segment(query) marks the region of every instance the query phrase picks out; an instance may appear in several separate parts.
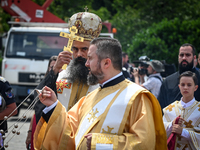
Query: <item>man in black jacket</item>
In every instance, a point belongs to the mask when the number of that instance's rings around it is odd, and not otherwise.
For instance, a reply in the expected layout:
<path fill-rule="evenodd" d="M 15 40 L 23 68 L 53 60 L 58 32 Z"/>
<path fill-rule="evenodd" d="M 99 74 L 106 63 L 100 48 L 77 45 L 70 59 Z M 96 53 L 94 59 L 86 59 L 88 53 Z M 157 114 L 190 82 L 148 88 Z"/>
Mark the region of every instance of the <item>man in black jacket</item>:
<path fill-rule="evenodd" d="M 196 51 L 194 46 L 192 44 L 186 43 L 181 46 L 179 50 L 178 60 L 179 64 L 179 70 L 166 78 L 163 83 L 160 89 L 160 92 L 158 96 L 158 99 L 160 103 L 162 109 L 170 104 L 176 100 L 180 100 L 182 96 L 178 87 L 178 78 L 180 74 L 186 71 L 191 71 L 195 73 L 198 79 L 200 78 L 200 72 L 195 69 L 194 64 L 194 59 L 196 59 L 195 51 Z M 199 101 L 200 101 L 200 88 L 199 88 L 195 91 L 194 95 L 196 100 Z M 198 82 L 198 86 L 200 86 L 200 79 Z"/>
<path fill-rule="evenodd" d="M 8 81 L 6 81 L 6 79 L 1 76 L 0 77 L 0 130 L 2 130 L 5 132 L 1 133 L 0 134 L 0 149 L 3 150 L 4 150 L 3 144 L 2 135 L 4 135 L 7 131 L 7 121 L 4 121 L 4 117 L 7 116 L 9 117 L 17 114 L 17 112 L 15 100 L 14 96 L 12 92 L 12 89 Z"/>

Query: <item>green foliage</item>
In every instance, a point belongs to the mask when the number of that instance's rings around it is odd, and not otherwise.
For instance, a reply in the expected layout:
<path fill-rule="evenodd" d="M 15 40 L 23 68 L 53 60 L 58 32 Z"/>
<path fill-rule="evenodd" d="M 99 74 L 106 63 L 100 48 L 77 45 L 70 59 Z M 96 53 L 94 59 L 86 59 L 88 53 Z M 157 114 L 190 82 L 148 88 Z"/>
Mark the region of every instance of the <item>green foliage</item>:
<path fill-rule="evenodd" d="M 115 36 L 121 43 L 124 51 L 127 51 L 128 47 L 128 46 L 131 42 L 132 37 L 139 31 L 146 26 L 147 26 L 147 22 L 146 21 L 139 18 L 139 16 L 138 11 L 133 9 L 129 6 L 126 6 L 125 10 L 118 11 L 118 12 L 113 18 L 111 21 L 112 25 L 117 29 L 117 34 Z"/>
<path fill-rule="evenodd" d="M 85 1 L 80 0 L 76 0 L 76 2 L 68 0 L 54 0 L 47 9 L 50 12 L 67 22 L 68 22 L 68 19 L 74 14 L 78 12 L 82 12 L 86 11 L 83 9 L 87 6 L 89 9 L 90 11 L 91 7 L 91 1 L 89 0 L 83 0 Z M 46 0 L 32 0 L 41 6 L 43 5 Z"/>
<path fill-rule="evenodd" d="M 178 1 L 170 0 L 150 0 L 152 1 L 146 0 L 132 0 L 128 1 L 118 0 L 113 0 L 113 8 L 118 11 L 113 17 L 111 21 L 112 25 L 117 28 L 117 34 L 114 36 L 122 43 L 123 51 L 127 52 L 127 49 L 131 55 L 130 57 L 134 60 L 139 58 L 141 53 L 131 52 L 132 47 L 130 47 L 132 42 L 135 38 L 136 34 L 142 36 L 141 34 L 145 33 L 151 28 L 154 23 L 159 23 L 163 21 L 163 19 L 172 20 L 175 18 L 179 18 L 180 21 L 184 20 L 188 21 L 193 20 L 199 20 L 199 16 L 200 14 L 199 9 L 200 5 L 200 1 L 196 0 L 181 0 L 183 1 L 177 0 Z M 155 35 L 154 40 L 158 43 L 166 43 L 168 49 L 169 45 L 169 39 L 174 38 L 172 34 L 176 33 L 181 35 L 175 35 L 182 37 L 181 39 L 185 38 L 181 31 L 176 31 L 179 27 L 174 27 L 172 21 L 171 26 L 172 27 L 169 31 L 166 27 L 161 31 L 167 29 L 166 34 L 162 36 L 171 36 L 164 39 L 158 35 Z M 140 48 L 145 48 L 151 46 L 153 43 L 146 41 L 145 40 L 144 44 L 140 44 Z M 177 48 L 178 43 L 173 41 L 170 43 L 171 47 Z M 147 48 L 150 54 L 152 50 L 151 56 L 156 57 L 152 49 Z M 183 30 L 187 30 L 188 26 L 194 26 L 190 24 L 191 25 L 182 26 Z M 170 54 L 169 58 L 171 58 L 172 55 L 176 58 L 176 54 L 175 54 Z M 146 39 L 145 34 L 141 40 L 141 41 Z M 200 28 L 196 26 L 198 30 Z M 162 47 L 166 47 L 162 44 Z M 140 50 L 141 52 L 146 50 Z M 173 61 L 177 63 L 177 60 Z M 185 41 L 182 41 L 181 44 Z M 150 39 L 153 40 L 153 38 Z"/>
<path fill-rule="evenodd" d="M 83 0 L 85 1 L 80 0 L 76 0 L 76 2 L 72 1 L 60 0 L 54 0 L 50 6 L 49 6 L 48 10 L 55 15 L 64 20 L 67 22 L 68 22 L 68 19 L 74 14 L 78 12 L 82 12 L 86 11 L 83 9 L 87 6 L 90 10 L 91 7 L 91 3 L 90 0 Z"/>
<path fill-rule="evenodd" d="M 95 14 L 99 14 L 98 15 L 101 19 L 102 21 L 106 21 L 111 19 L 112 18 L 111 14 L 105 7 L 101 7 L 101 8 L 95 11 L 96 10 L 91 10 L 90 12 Z"/>
<path fill-rule="evenodd" d="M 11 16 L 3 11 L 3 10 L 0 6 L 0 34 L 9 30 L 10 27 L 7 22 L 10 20 Z"/>
<path fill-rule="evenodd" d="M 31 0 L 41 6 L 45 3 L 46 0 Z"/>
<path fill-rule="evenodd" d="M 102 8 L 103 7 L 107 9 L 108 12 L 109 10 L 109 14 L 114 15 L 118 12 L 117 11 L 113 6 L 113 0 L 93 0 L 92 3 L 92 7 L 94 10 L 98 10 Z"/>
<path fill-rule="evenodd" d="M 177 18 L 170 20 L 164 19 L 163 21 L 156 24 L 155 22 L 151 27 L 150 27 L 139 32 L 133 37 L 132 43 L 128 49 L 129 57 L 130 55 L 131 60 L 138 60 L 139 56 L 146 55 L 151 59 L 166 60 L 168 64 L 169 63 L 175 63 L 177 66 L 177 61 L 178 53 L 180 46 L 185 43 L 190 43 L 196 47 L 200 46 L 199 40 L 200 34 L 200 20 L 181 20 Z"/>
<path fill-rule="evenodd" d="M 199 45 L 200 19 L 199 20 L 200 12 L 199 10 L 200 6 L 200 0 L 149 0 L 101 0 L 76 0 L 76 2 L 69 0 L 54 0 L 51 4 L 47 9 L 49 11 L 60 18 L 68 22 L 68 19 L 74 14 L 78 12 L 84 12 L 85 5 L 90 9 L 87 11 L 97 14 L 101 18 L 103 22 L 108 21 L 117 29 L 117 33 L 115 36 L 121 43 L 124 51 L 129 53 L 130 60 L 136 60 L 142 55 L 146 55 L 152 59 L 166 60 L 168 64 L 169 63 L 177 63 L 177 57 L 179 48 L 182 44 L 186 43 L 190 43 L 194 45 L 198 50 Z M 1 21 L 0 28 L 0 34 L 4 31 L 8 31 L 9 27 L 7 22 L 11 16 L 7 14 L 0 9 L 0 17 Z M 32 0 L 41 6 L 42 6 L 46 0 Z M 108 32 L 104 26 L 102 32 Z"/>

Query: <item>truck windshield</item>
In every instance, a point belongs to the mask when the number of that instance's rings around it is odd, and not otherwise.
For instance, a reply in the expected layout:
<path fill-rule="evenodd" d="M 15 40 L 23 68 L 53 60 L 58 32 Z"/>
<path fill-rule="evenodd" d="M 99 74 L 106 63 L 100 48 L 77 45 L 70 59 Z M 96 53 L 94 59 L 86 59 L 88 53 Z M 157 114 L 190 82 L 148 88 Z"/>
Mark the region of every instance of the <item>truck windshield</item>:
<path fill-rule="evenodd" d="M 58 53 L 62 51 L 64 46 L 67 45 L 67 39 L 59 36 L 59 33 L 43 33 L 37 32 L 39 33 L 16 32 L 12 32 L 10 35 L 6 52 L 6 57 L 13 58 L 23 58 L 42 59 L 48 59 L 53 55 L 58 55 Z"/>

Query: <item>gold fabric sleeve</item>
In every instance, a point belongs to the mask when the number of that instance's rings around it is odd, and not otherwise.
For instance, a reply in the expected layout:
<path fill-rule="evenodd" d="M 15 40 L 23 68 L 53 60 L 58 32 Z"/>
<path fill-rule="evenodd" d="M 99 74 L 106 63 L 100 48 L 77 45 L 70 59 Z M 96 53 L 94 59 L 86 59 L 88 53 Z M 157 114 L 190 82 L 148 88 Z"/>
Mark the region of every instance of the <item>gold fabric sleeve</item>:
<path fill-rule="evenodd" d="M 35 150 L 57 150 L 55 149 L 64 150 L 74 150 L 75 148 L 75 139 L 74 141 L 76 131 L 78 126 L 78 112 L 79 108 L 84 100 L 84 97 L 67 113 L 64 106 L 59 102 L 58 103 L 49 120 L 48 124 L 46 123 L 42 117 L 41 118 L 38 123 L 34 134 L 34 145 Z"/>

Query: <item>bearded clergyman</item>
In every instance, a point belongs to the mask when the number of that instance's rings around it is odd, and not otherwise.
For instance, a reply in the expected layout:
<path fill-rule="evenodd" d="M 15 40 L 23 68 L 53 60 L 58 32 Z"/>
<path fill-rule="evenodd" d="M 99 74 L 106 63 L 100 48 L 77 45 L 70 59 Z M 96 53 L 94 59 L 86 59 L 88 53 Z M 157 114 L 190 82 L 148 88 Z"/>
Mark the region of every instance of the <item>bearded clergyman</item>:
<path fill-rule="evenodd" d="M 98 87 L 98 85 L 89 86 L 87 83 L 88 68 L 85 65 L 86 60 L 87 58 L 87 54 L 90 43 L 91 40 L 99 36 L 102 28 L 102 22 L 100 18 L 95 14 L 87 12 L 80 12 L 75 14 L 70 18 L 69 23 L 69 27 L 76 26 L 79 32 L 75 35 L 85 38 L 83 42 L 73 40 L 72 49 L 73 54 L 68 51 L 63 51 L 59 53 L 57 60 L 51 71 L 37 88 L 40 89 L 46 85 L 52 88 L 56 94 L 61 103 L 65 106 L 66 110 L 69 110 L 79 99 L 92 91 Z M 45 107 L 39 100 L 35 107 L 36 121 L 37 123 L 42 115 L 42 111 Z M 68 65 L 66 69 L 59 72 L 64 64 Z"/>

